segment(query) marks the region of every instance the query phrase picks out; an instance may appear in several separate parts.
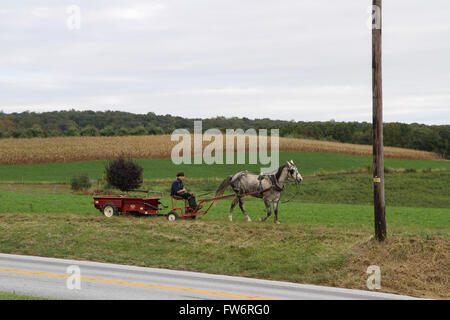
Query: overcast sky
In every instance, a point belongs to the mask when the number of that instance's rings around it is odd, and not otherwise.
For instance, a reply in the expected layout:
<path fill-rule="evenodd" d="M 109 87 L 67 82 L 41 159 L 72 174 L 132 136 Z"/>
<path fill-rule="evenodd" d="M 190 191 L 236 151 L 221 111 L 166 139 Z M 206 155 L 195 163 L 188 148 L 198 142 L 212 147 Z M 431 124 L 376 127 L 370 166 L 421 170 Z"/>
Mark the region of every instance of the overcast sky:
<path fill-rule="evenodd" d="M 117 110 L 141 113 L 169 114 L 190 117 L 232 116 L 306 121 L 334 119 L 338 121 L 372 121 L 371 78 L 371 31 L 368 27 L 370 0 L 168 0 L 126 1 L 2 0 L 0 8 L 0 110 L 6 112 L 49 111 L 73 108 L 79 110 Z M 450 1 L 384 0 L 383 24 L 384 120 L 433 124 L 450 124 Z M 80 8 L 80 28 L 77 29 L 76 11 L 71 9 L 72 4 Z"/>

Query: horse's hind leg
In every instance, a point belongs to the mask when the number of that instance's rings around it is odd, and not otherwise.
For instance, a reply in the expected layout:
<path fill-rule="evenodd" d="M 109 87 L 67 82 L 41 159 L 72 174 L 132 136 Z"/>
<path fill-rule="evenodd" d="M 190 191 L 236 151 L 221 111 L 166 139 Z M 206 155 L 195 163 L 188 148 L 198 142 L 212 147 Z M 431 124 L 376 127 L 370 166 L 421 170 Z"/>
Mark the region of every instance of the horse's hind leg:
<path fill-rule="evenodd" d="M 264 200 L 264 203 L 266 207 L 267 213 L 267 215 L 265 217 L 261 218 L 260 219 L 261 222 L 264 222 L 271 214 L 271 210 L 270 201 L 266 200 Z"/>
<path fill-rule="evenodd" d="M 239 199 L 237 196 L 233 201 L 231 205 L 228 218 L 230 222 L 232 221 L 232 217 L 233 211 L 239 200 Z"/>
<path fill-rule="evenodd" d="M 239 205 L 242 212 L 245 216 L 248 222 L 251 222 L 251 219 L 250 218 L 246 212 L 244 206 L 244 199 L 241 197 L 239 197 Z"/>

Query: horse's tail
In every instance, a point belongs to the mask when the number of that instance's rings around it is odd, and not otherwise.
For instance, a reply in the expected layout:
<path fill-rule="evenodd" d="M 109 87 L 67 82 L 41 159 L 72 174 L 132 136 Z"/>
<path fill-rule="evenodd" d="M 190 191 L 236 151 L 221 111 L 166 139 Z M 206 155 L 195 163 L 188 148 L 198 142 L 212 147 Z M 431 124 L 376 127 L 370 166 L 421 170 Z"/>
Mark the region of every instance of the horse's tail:
<path fill-rule="evenodd" d="M 228 177 L 224 179 L 222 183 L 220 184 L 215 193 L 215 197 L 217 197 L 222 196 L 226 188 L 231 184 L 232 176 L 228 176 Z"/>

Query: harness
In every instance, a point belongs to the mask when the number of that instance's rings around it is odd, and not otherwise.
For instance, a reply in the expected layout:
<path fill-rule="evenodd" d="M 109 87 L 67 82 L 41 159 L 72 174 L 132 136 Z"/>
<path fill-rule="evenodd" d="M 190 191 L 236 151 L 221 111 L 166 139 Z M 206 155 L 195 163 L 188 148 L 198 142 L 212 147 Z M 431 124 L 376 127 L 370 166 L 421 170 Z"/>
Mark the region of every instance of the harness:
<path fill-rule="evenodd" d="M 259 182 L 260 186 L 260 194 L 261 194 L 268 190 L 273 189 L 278 192 L 282 192 L 285 188 L 285 186 L 280 187 L 277 181 L 275 174 L 271 173 L 266 173 L 264 174 L 260 174 L 258 177 Z M 271 182 L 271 186 L 268 188 L 264 190 L 262 190 L 262 181 L 265 177 L 269 177 L 269 181 Z"/>

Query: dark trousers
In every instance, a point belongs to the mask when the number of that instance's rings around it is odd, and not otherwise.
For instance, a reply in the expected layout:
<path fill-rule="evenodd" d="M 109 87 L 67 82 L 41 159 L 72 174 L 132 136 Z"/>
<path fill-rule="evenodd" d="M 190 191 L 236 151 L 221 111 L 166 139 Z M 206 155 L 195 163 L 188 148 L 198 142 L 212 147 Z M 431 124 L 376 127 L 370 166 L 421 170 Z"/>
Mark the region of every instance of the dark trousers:
<path fill-rule="evenodd" d="M 191 195 L 192 194 L 185 192 L 181 192 L 183 193 L 178 193 L 177 196 L 183 198 L 183 199 L 187 199 L 189 203 L 189 207 L 192 209 L 195 209 L 197 206 L 195 196 Z"/>

